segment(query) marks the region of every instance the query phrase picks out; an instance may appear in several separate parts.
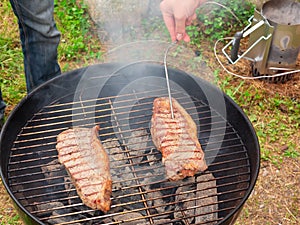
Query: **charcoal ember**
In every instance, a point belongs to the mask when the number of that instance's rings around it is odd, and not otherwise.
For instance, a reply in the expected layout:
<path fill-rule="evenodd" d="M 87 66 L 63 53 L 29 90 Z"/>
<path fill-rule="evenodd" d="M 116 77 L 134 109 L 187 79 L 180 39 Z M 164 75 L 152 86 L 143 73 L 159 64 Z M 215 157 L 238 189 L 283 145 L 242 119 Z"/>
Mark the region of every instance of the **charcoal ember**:
<path fill-rule="evenodd" d="M 182 218 L 184 222 L 185 221 L 188 221 L 187 225 L 192 223 L 194 219 L 196 202 L 195 199 L 196 195 L 195 190 L 196 192 L 195 177 L 190 177 L 183 180 L 182 180 L 181 184 L 176 191 L 176 195 L 175 202 L 179 202 L 176 205 L 174 214 L 174 218 Z"/>
<path fill-rule="evenodd" d="M 113 200 L 113 204 L 117 205 L 121 203 L 122 203 L 122 207 L 126 208 L 124 209 L 134 210 L 137 208 L 143 208 L 144 206 L 141 199 L 140 191 L 137 187 L 137 179 L 134 175 L 133 172 L 130 167 L 126 166 L 128 167 L 123 167 L 123 171 L 113 177 L 113 182 L 112 186 L 113 190 L 112 194 Z"/>
<path fill-rule="evenodd" d="M 46 179 L 45 180 L 49 185 L 54 184 L 62 183 L 63 181 L 63 176 L 65 176 L 67 174 L 65 170 L 63 165 L 61 165 L 58 161 L 58 159 L 55 159 L 46 165 L 41 167 L 42 172 L 44 175 Z M 61 189 L 62 188 L 58 186 L 56 187 L 52 187 L 55 188 Z"/>
<path fill-rule="evenodd" d="M 68 202 L 69 206 L 72 206 L 72 210 L 75 212 L 80 211 L 82 211 L 84 216 L 89 216 L 87 217 L 95 216 L 95 210 L 92 210 L 86 206 L 82 204 L 82 201 L 79 197 L 74 186 L 70 177 L 64 177 L 65 183 L 65 189 L 67 190 L 68 194 Z"/>
<path fill-rule="evenodd" d="M 144 169 L 137 170 L 136 173 L 139 178 L 140 183 L 141 183 L 145 185 L 162 182 L 166 180 L 165 174 L 164 171 L 165 171 L 163 166 L 161 165 L 162 166 L 153 167 L 153 168 L 149 166 L 145 167 L 143 167 Z"/>
<path fill-rule="evenodd" d="M 42 172 L 44 175 L 48 184 L 56 184 L 62 181 L 64 176 L 68 175 L 63 165 L 59 163 L 58 159 L 57 158 L 46 165 L 41 167 Z"/>
<path fill-rule="evenodd" d="M 114 181 L 112 184 L 112 192 L 114 192 L 118 191 L 122 189 L 122 185 L 121 181 Z M 113 196 L 113 193 L 112 194 Z"/>
<path fill-rule="evenodd" d="M 153 225 L 151 224 L 158 225 L 174 225 L 174 223 L 169 219 L 161 219 L 153 218 L 155 219 L 151 218 L 153 219 L 153 223 L 148 222 L 144 223 L 138 223 L 134 225 Z"/>
<path fill-rule="evenodd" d="M 139 182 L 145 186 L 147 186 L 148 183 L 151 183 L 152 180 L 156 178 L 152 178 L 157 176 L 156 175 L 152 173 L 154 172 L 150 170 L 151 171 L 147 170 L 148 171 L 144 170 L 146 171 L 138 171 L 137 174 L 139 178 Z"/>
<path fill-rule="evenodd" d="M 101 224 L 113 224 L 114 220 L 113 222 L 112 218 L 108 217 L 106 218 L 105 218 L 101 220 Z"/>
<path fill-rule="evenodd" d="M 142 162 L 145 156 L 145 151 L 147 147 L 149 139 L 149 135 L 145 129 L 140 129 L 142 130 L 133 130 L 130 135 L 126 143 L 130 153 L 130 158 L 134 164 L 138 164 Z"/>
<path fill-rule="evenodd" d="M 64 166 L 58 162 L 58 159 L 56 159 L 50 162 L 46 165 L 41 167 L 41 169 L 43 173 L 46 178 L 57 177 L 67 174 L 66 173 L 64 169 Z"/>
<path fill-rule="evenodd" d="M 111 169 L 112 167 L 111 174 L 114 175 L 114 173 L 119 173 L 119 171 L 115 168 L 117 168 L 125 164 L 126 164 L 127 159 L 124 152 L 121 147 L 119 142 L 116 140 L 112 139 L 108 139 L 104 141 L 103 140 L 102 144 L 104 148 L 108 151 L 109 154 L 110 164 Z"/>
<path fill-rule="evenodd" d="M 36 204 L 35 205 L 37 209 L 35 213 L 34 214 L 39 217 L 46 217 L 52 215 L 52 213 L 53 209 L 60 208 L 64 208 L 64 204 L 61 202 L 46 202 L 48 203 Z"/>
<path fill-rule="evenodd" d="M 129 188 L 131 187 L 135 185 L 136 185 L 136 181 L 131 169 L 127 166 L 122 168 L 121 172 L 116 173 L 113 177 L 112 190 L 113 190 L 112 194 L 113 200 L 113 204 L 124 203 L 126 203 L 132 201 L 138 200 L 137 196 L 138 196 L 138 194 L 136 195 L 131 193 L 133 190 L 133 193 L 137 192 L 137 189 L 133 188 Z M 128 197 L 121 197 L 121 198 L 118 196 L 127 196 L 128 194 Z"/>
<path fill-rule="evenodd" d="M 86 206 L 82 204 L 81 205 L 82 201 L 79 197 L 74 186 L 70 177 L 64 177 L 65 189 L 67 190 L 68 194 L 68 204 L 73 207 L 72 208 L 73 211 L 80 211 L 85 212 L 82 214 L 89 217 L 91 216 L 95 216 L 96 211 L 94 210 L 92 210 Z"/>
<path fill-rule="evenodd" d="M 52 219 L 47 220 L 47 223 L 52 225 L 53 223 L 53 225 L 56 224 L 62 224 L 67 222 L 71 222 L 69 221 L 64 220 L 64 218 L 54 218 Z M 80 223 L 72 223 L 72 225 L 80 225 Z"/>
<path fill-rule="evenodd" d="M 180 221 L 177 221 L 173 222 L 173 225 L 186 225 L 187 223 L 183 221 L 184 222 Z"/>
<path fill-rule="evenodd" d="M 197 198 L 196 203 L 197 207 L 195 211 L 195 215 L 199 215 L 195 217 L 195 222 L 196 224 L 200 223 L 204 223 L 208 225 L 213 225 L 217 223 L 218 215 L 217 211 L 218 209 L 217 188 L 217 186 L 216 181 L 212 173 L 208 173 L 197 177 L 196 179 L 197 183 L 197 189 L 196 196 Z"/>
<path fill-rule="evenodd" d="M 75 190 L 75 186 L 73 185 L 72 180 L 70 177 L 64 177 L 64 181 L 65 189 L 70 192 Z"/>
<path fill-rule="evenodd" d="M 150 185 L 146 185 L 142 187 L 146 192 L 145 196 L 146 196 L 147 201 L 147 205 L 152 209 L 157 211 L 155 212 L 153 212 L 153 214 L 158 213 L 162 213 L 166 211 L 167 209 L 166 202 L 163 198 L 163 194 L 159 191 L 151 189 Z M 169 215 L 164 215 L 167 216 Z"/>
<path fill-rule="evenodd" d="M 123 188 L 119 190 L 113 192 L 113 204 L 117 206 L 119 205 L 124 209 L 131 210 L 135 210 L 138 208 L 144 208 L 143 200 L 142 200 L 140 192 L 138 188 Z M 145 211 L 144 213 L 143 211 L 143 215 L 146 215 Z"/>
<path fill-rule="evenodd" d="M 154 225 L 174 225 L 172 221 L 171 223 L 171 219 L 166 218 L 164 219 L 159 219 L 155 218 L 153 219 Z"/>
<path fill-rule="evenodd" d="M 136 169 L 135 173 L 136 173 L 139 179 L 140 183 L 147 185 L 148 184 L 159 183 L 167 181 L 166 175 L 165 172 L 165 168 L 163 164 L 162 165 L 161 160 L 160 158 L 160 162 L 152 165 L 146 164 L 137 168 Z"/>
<path fill-rule="evenodd" d="M 125 225 L 146 225 L 151 224 L 147 220 L 143 215 L 137 212 L 134 212 L 125 210 L 121 213 L 114 216 L 115 223 L 116 222 L 118 222 Z"/>
<path fill-rule="evenodd" d="M 45 178 L 44 182 L 45 182 L 44 186 L 46 187 L 44 191 L 47 193 L 51 193 L 43 198 L 45 199 L 43 200 L 54 201 L 57 199 L 66 197 L 64 193 L 63 194 L 64 186 L 64 176 L 68 176 L 64 166 L 59 163 L 58 159 L 56 159 L 46 164 L 48 165 L 41 166 L 41 170 Z M 56 192 L 60 194 L 50 194 Z M 61 184 L 62 185 L 57 185 L 57 184 Z"/>
<path fill-rule="evenodd" d="M 170 188 L 170 183 L 161 182 L 157 182 L 151 185 L 144 185 L 143 188 L 144 192 L 145 190 L 146 201 L 147 199 L 147 204 L 151 210 L 154 210 L 153 214 L 155 214 L 159 213 L 159 219 L 163 219 L 169 216 L 168 214 L 164 214 L 164 212 L 173 210 L 175 205 L 171 203 L 174 201 L 174 197 L 171 196 L 175 193 L 175 190 L 177 190 L 172 187 L 172 184 Z"/>
<path fill-rule="evenodd" d="M 27 201 L 25 196 L 23 192 L 21 192 L 15 191 L 14 196 L 18 199 L 20 199 L 20 202 L 24 205 L 28 205 L 28 201 Z M 20 190 L 24 189 L 24 186 L 22 185 L 15 185 L 14 188 L 14 190 Z"/>
<path fill-rule="evenodd" d="M 162 165 L 161 158 L 162 158 L 161 153 L 157 150 L 152 148 L 149 153 L 147 153 L 148 164 L 151 166 Z"/>
<path fill-rule="evenodd" d="M 122 168 L 122 172 L 118 173 L 117 175 L 113 177 L 113 189 L 114 187 L 114 186 L 129 187 L 130 187 L 136 184 L 136 178 L 134 176 L 133 172 L 130 167 L 127 166 Z M 116 189 L 118 189 L 117 187 Z"/>
<path fill-rule="evenodd" d="M 218 206 L 216 182 L 215 179 L 211 173 L 207 173 L 196 177 L 192 177 L 187 179 L 184 179 L 182 185 L 177 189 L 176 194 L 176 202 L 178 202 L 174 215 L 174 218 L 182 218 L 183 222 L 187 221 L 188 224 L 207 224 L 212 225 L 217 223 L 218 216 L 217 214 Z"/>
<path fill-rule="evenodd" d="M 58 210 L 54 210 L 52 214 L 52 219 L 51 217 L 48 221 L 48 223 L 53 224 L 61 224 L 74 221 L 81 221 L 72 223 L 72 225 L 91 225 L 92 223 L 92 222 L 85 219 L 87 218 L 80 214 L 72 214 L 72 216 L 68 217 L 64 215 L 68 215 L 66 214 L 71 213 L 71 210 L 67 208 L 65 208 Z"/>
<path fill-rule="evenodd" d="M 77 205 L 81 203 L 82 203 L 82 202 L 77 193 L 76 190 L 71 190 L 73 191 L 69 191 L 68 196 L 68 204 L 71 205 Z M 77 208 L 79 207 L 74 207 Z"/>
<path fill-rule="evenodd" d="M 133 130 L 131 133 L 130 137 L 128 138 L 127 145 L 129 148 L 134 150 L 145 149 L 147 147 L 147 143 L 149 139 L 149 135 L 145 129 L 141 129 L 137 130 Z"/>

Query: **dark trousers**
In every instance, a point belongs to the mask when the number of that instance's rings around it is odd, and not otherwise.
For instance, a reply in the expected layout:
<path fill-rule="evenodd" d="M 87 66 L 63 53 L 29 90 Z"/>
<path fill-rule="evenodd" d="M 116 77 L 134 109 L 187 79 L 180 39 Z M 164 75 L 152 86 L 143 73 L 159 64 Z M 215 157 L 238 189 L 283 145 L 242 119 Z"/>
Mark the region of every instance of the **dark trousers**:
<path fill-rule="evenodd" d="M 6 106 L 5 102 L 3 101 L 1 89 L 0 90 L 0 121 L 4 116 L 4 110 Z"/>

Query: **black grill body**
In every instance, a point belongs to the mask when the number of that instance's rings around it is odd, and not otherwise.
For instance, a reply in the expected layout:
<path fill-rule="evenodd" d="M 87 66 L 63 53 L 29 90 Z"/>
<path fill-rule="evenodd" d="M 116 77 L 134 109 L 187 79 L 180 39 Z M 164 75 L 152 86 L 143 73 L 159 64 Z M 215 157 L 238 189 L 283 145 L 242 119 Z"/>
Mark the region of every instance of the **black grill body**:
<path fill-rule="evenodd" d="M 160 154 L 153 145 L 149 131 L 152 109 L 152 102 L 155 97 L 167 96 L 163 66 L 152 63 L 136 63 L 131 65 L 113 64 L 102 64 L 91 66 L 66 73 L 49 81 L 35 90 L 20 102 L 11 114 L 3 128 L 0 141 L 1 177 L 6 188 L 26 224 L 51 224 L 49 213 L 51 209 L 44 210 L 35 206 L 61 201 L 63 206 L 54 206 L 59 209 L 72 208 L 61 216 L 69 219 L 62 224 L 72 224 L 72 219 L 79 224 L 103 224 L 106 219 L 111 217 L 110 212 L 106 215 L 83 207 L 77 208 L 81 203 L 73 189 L 74 195 L 70 197 L 65 187 L 67 174 L 58 164 L 56 169 L 61 172 L 49 175 L 43 170 L 57 159 L 57 153 L 55 149 L 56 137 L 63 130 L 76 126 L 92 127 L 96 124 L 101 125 L 100 138 L 103 143 L 117 139 L 118 146 L 127 158 L 123 159 L 125 164 L 130 166 L 136 183 L 122 188 L 127 190 L 126 195 L 136 195 L 130 206 L 124 205 L 125 200 L 120 197 L 117 188 L 113 197 L 113 212 L 118 215 L 124 207 L 131 207 L 140 212 L 148 224 L 196 224 L 193 216 L 187 215 L 190 211 L 183 211 L 183 217 L 176 218 L 172 215 L 169 219 L 170 223 L 155 222 L 160 215 L 157 205 L 149 206 L 148 193 L 158 191 L 170 197 L 166 198 L 166 209 L 176 212 L 178 204 L 174 190 L 180 186 L 197 186 L 201 181 L 187 180 L 174 184 L 164 179 L 162 170 L 155 170 L 156 166 L 160 166 Z M 209 168 L 204 174 L 212 174 L 216 187 L 214 212 L 216 216 L 209 224 L 233 224 L 254 187 L 258 175 L 260 152 L 258 140 L 251 123 L 236 103 L 216 87 L 202 79 L 179 70 L 169 69 L 172 94 L 189 113 L 197 124 L 199 140 L 205 153 Z M 141 137 L 147 137 L 144 147 L 129 147 L 135 137 L 139 143 Z M 152 162 L 149 158 L 136 164 L 136 159 L 146 157 L 152 154 L 159 160 Z M 145 183 L 151 187 L 151 191 L 143 189 L 146 175 L 151 178 Z M 125 224 L 115 218 L 109 224 Z M 125 183 L 129 180 L 121 181 L 114 180 L 115 184 Z M 124 166 L 117 164 L 112 170 Z M 143 131 L 134 137 L 132 133 Z M 143 152 L 139 155 L 131 154 L 134 152 Z M 195 179 L 204 175 L 200 172 Z M 151 174 L 155 173 L 156 181 Z M 73 198 L 77 201 L 70 203 Z"/>

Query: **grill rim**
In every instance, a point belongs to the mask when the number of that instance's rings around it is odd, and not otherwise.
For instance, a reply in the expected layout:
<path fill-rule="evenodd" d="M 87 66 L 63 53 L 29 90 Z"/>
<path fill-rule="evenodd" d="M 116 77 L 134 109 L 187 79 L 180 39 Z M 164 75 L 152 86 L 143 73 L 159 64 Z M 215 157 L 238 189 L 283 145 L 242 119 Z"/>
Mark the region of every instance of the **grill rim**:
<path fill-rule="evenodd" d="M 10 152 L 15 138 L 20 131 L 20 130 L 12 128 L 10 129 L 11 124 L 16 124 L 22 129 L 31 117 L 34 115 L 33 112 L 38 111 L 46 105 L 51 103 L 54 93 L 48 92 L 52 88 L 56 89 L 57 82 L 60 86 L 61 93 L 67 89 L 69 91 L 66 95 L 70 92 L 74 92 L 76 85 L 70 89 L 69 82 L 76 81 L 86 70 L 91 69 L 96 73 L 100 66 L 104 71 L 109 71 L 109 74 L 113 73 L 116 68 L 122 68 L 124 65 L 117 63 L 108 63 L 106 64 L 99 64 L 78 69 L 65 73 L 48 81 L 34 90 L 21 100 L 11 113 L 3 127 L 0 137 L 0 152 L 1 166 L 0 175 L 4 186 L 11 198 L 19 214 L 24 221 L 33 224 L 44 224 L 37 218 L 30 213 L 16 198 L 10 189 L 8 182 L 7 171 L 8 162 L 10 157 Z M 222 92 L 226 103 L 227 112 L 232 113 L 229 117 L 239 117 L 239 119 L 235 119 L 229 122 L 233 127 L 238 128 L 241 121 L 249 129 L 248 132 L 237 132 L 245 144 L 245 136 L 250 136 L 252 140 L 248 141 L 246 147 L 248 153 L 250 143 L 251 149 L 255 149 L 255 154 L 251 157 L 249 157 L 250 165 L 250 178 L 249 187 L 240 203 L 226 216 L 217 224 L 228 224 L 236 219 L 244 204 L 249 197 L 256 183 L 260 167 L 260 148 L 257 135 L 250 121 L 241 108 L 228 96 Z M 219 89 L 201 78 L 195 76 L 176 69 L 170 69 L 170 72 L 174 71 L 181 74 L 181 76 L 190 77 L 195 80 L 199 80 L 213 91 L 221 92 Z M 160 64 L 146 63 L 139 63 L 137 64 L 146 64 L 147 69 L 154 67 L 163 70 L 163 68 Z M 3 142 L 8 143 L 10 140 L 11 146 L 3 146 Z M 32 110 L 28 110 L 25 106 L 29 104 Z M 191 92 L 198 91 L 192 89 Z M 66 80 L 63 82 L 59 81 L 61 80 Z M 234 108 L 234 112 L 230 111 Z M 188 84 L 191 84 L 187 81 Z"/>

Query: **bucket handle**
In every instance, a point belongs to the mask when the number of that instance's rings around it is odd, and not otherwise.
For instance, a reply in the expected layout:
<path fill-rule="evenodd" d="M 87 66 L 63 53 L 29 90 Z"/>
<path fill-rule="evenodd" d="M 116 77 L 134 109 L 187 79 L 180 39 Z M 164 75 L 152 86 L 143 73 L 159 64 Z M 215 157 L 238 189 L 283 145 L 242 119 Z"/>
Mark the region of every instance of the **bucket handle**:
<path fill-rule="evenodd" d="M 240 45 L 240 41 L 241 39 L 246 37 L 253 32 L 258 29 L 263 25 L 265 24 L 265 21 L 263 20 L 260 21 L 249 29 L 248 29 L 252 24 L 252 20 L 254 16 L 251 16 L 248 21 L 249 23 L 247 27 L 242 31 L 235 34 L 234 37 L 222 50 L 223 53 L 231 64 L 235 64 L 242 58 L 250 51 L 262 40 L 268 40 L 272 35 L 273 34 L 269 34 L 267 37 L 263 36 L 262 36 L 256 41 L 240 56 L 238 56 L 238 52 Z M 231 57 L 229 57 L 225 50 L 230 46 L 231 44 L 232 46 L 231 53 Z"/>

